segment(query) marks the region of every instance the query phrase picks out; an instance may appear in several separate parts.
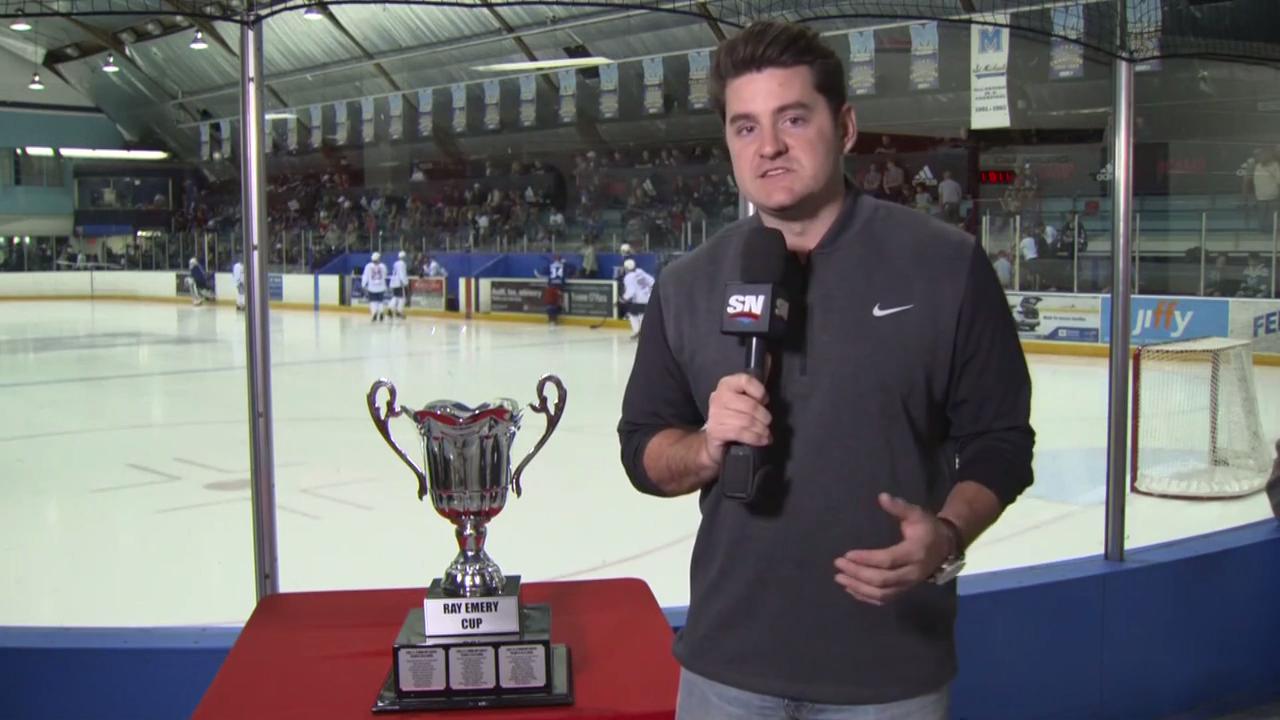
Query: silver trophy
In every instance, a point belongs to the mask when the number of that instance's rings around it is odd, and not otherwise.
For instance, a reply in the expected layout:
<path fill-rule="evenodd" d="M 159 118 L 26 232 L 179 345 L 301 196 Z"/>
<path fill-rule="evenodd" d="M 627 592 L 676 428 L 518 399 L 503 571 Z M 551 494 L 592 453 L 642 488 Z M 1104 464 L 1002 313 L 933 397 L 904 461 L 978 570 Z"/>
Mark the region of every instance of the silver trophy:
<path fill-rule="evenodd" d="M 563 414 L 568 391 L 556 375 L 544 375 L 537 384 L 538 403 L 527 406 L 534 412 L 546 416 L 545 432 L 527 456 L 511 472 L 510 449 L 523 417 L 519 403 L 504 397 L 472 408 L 453 401 L 434 401 L 418 411 L 398 404 L 395 385 L 383 378 L 373 383 L 367 395 L 368 410 L 376 428 L 394 451 L 414 472 L 419 480 L 418 499 L 428 495 L 436 511 L 454 524 L 460 551 L 441 578 L 443 594 L 455 597 L 477 597 L 503 594 L 505 576 L 484 549 L 488 522 L 504 508 L 509 487 L 519 497 L 522 472 L 551 436 Z M 393 440 L 389 426 L 390 419 L 403 415 L 410 417 L 418 427 L 425 457 L 425 472 Z M 545 389 L 549 383 L 558 391 L 554 407 L 549 406 Z M 378 394 L 384 388 L 389 392 L 384 405 L 378 405 Z"/>

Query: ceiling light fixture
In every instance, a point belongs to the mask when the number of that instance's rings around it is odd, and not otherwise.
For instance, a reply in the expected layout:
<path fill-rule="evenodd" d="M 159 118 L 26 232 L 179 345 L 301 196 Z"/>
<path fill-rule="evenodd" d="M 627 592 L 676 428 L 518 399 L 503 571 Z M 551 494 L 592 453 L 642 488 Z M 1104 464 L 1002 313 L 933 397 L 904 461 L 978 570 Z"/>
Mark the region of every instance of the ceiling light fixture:
<path fill-rule="evenodd" d="M 208 44 L 205 40 L 202 31 L 197 30 L 192 40 L 189 45 L 191 49 L 198 50 L 203 50 L 207 48 Z"/>
<path fill-rule="evenodd" d="M 107 73 L 114 73 L 119 72 L 120 68 L 115 62 L 114 54 L 112 53 L 108 55 L 106 62 L 102 65 L 102 70 Z"/>
<path fill-rule="evenodd" d="M 555 59 L 504 63 L 478 66 L 472 67 L 474 71 L 489 72 L 512 72 L 591 67 L 613 63 L 611 59 L 603 57 L 592 56 L 588 57 Z"/>
<path fill-rule="evenodd" d="M 45 89 L 44 85 L 41 81 L 40 77 L 38 73 L 33 73 L 32 79 L 28 86 L 29 90 L 38 91 Z"/>
<path fill-rule="evenodd" d="M 303 13 L 303 17 L 309 20 L 320 20 L 324 18 L 324 15 L 317 4 L 309 4 Z"/>
<path fill-rule="evenodd" d="M 20 16 L 12 21 L 9 27 L 12 31 L 23 32 L 29 31 L 32 29 L 32 25 L 26 21 L 23 17 Z"/>
<path fill-rule="evenodd" d="M 111 160 L 163 160 L 169 158 L 169 153 L 157 150 L 122 150 L 100 149 L 68 148 L 59 148 L 58 153 L 65 158 Z"/>

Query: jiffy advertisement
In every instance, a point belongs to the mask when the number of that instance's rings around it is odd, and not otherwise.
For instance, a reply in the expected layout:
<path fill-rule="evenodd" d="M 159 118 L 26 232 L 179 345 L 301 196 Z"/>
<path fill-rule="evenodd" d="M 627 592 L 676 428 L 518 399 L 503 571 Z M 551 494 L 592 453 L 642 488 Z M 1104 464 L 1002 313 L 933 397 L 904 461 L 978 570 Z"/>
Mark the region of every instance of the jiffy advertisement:
<path fill-rule="evenodd" d="M 1131 342 L 1136 345 L 1208 337 L 1226 337 L 1229 333 L 1229 302 L 1222 300 L 1139 296 L 1131 299 Z M 1102 297 L 1101 342 L 1110 342 L 1111 304 L 1109 297 Z"/>

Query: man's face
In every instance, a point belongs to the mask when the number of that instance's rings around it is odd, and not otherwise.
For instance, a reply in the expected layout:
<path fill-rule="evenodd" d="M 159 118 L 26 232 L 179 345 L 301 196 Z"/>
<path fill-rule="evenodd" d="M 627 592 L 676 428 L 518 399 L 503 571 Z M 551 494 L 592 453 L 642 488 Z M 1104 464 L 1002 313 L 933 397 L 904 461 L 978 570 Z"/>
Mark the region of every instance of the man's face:
<path fill-rule="evenodd" d="M 841 182 L 841 157 L 852 148 L 856 133 L 852 110 L 846 105 L 835 118 L 827 102 L 816 90 L 811 70 L 806 65 L 788 68 L 772 68 L 740 76 L 729 81 L 725 88 L 726 139 L 737 184 L 749 200 L 764 211 L 774 216 L 803 218 L 814 211 Z"/>

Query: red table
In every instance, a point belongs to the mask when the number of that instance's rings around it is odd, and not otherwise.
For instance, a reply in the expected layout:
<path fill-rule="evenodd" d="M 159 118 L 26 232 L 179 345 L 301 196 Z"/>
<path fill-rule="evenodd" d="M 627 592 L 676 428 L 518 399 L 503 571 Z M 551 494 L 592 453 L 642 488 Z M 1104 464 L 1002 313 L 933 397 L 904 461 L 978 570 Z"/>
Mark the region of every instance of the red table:
<path fill-rule="evenodd" d="M 393 642 L 408 610 L 421 605 L 425 589 L 285 593 L 268 597 L 257 606 L 196 711 L 194 720 L 269 718 L 275 719 L 372 718 L 422 717 L 430 713 L 409 713 L 374 716 L 370 710 L 390 668 Z M 647 584 L 637 578 L 524 584 L 520 593 L 524 603 L 546 603 L 552 607 L 552 640 L 570 647 L 575 701 L 572 706 L 520 709 L 447 711 L 430 714 L 475 720 L 546 720 L 550 718 L 614 718 L 666 720 L 673 719 L 679 669 L 671 654 L 672 632 Z"/>

